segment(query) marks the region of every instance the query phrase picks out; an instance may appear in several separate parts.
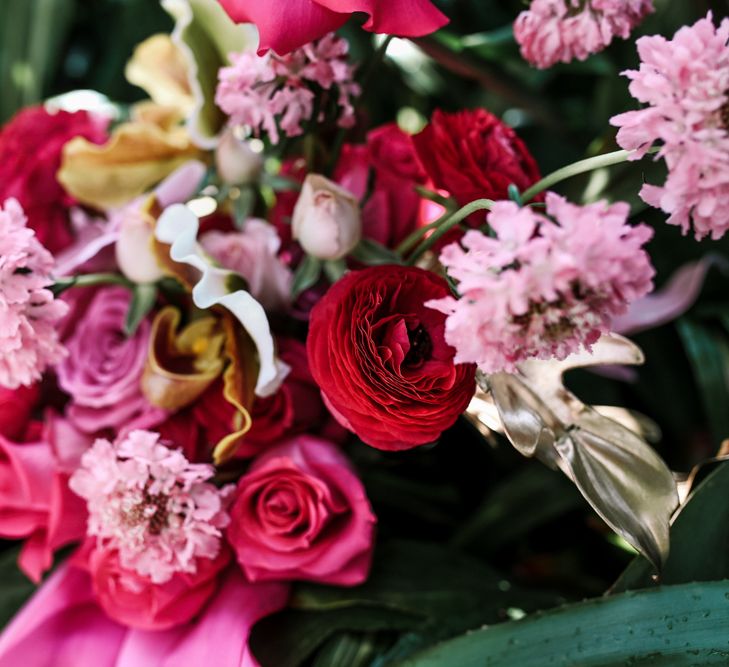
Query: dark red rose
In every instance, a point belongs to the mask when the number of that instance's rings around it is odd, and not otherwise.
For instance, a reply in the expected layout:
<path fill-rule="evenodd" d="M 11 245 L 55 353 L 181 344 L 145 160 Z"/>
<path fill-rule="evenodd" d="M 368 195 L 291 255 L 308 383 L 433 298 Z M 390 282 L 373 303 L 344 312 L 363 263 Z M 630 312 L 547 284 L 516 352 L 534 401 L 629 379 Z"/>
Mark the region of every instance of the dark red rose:
<path fill-rule="evenodd" d="M 541 178 L 538 166 L 525 145 L 513 130 L 494 115 L 483 109 L 477 109 L 451 113 L 436 111 L 427 127 L 412 138 L 418 155 L 428 175 L 436 188 L 448 191 L 462 206 L 479 198 L 507 199 L 509 184 L 515 184 L 521 192 Z"/>
<path fill-rule="evenodd" d="M 380 449 L 401 450 L 436 441 L 443 430 L 451 426 L 467 406 L 474 393 L 475 365 L 454 365 L 454 349 L 444 341 L 445 316 L 424 306 L 425 301 L 450 294 L 447 283 L 437 275 L 419 268 L 390 265 L 350 272 L 334 284 L 312 311 L 307 346 L 310 369 L 330 409 L 343 425 L 357 434 L 364 442 Z"/>
<path fill-rule="evenodd" d="M 0 435 L 17 442 L 24 440 L 24 436 L 30 423 L 31 414 L 40 396 L 40 385 L 35 384 L 29 387 L 21 386 L 16 389 L 8 389 L 0 386 Z"/>
<path fill-rule="evenodd" d="M 28 218 L 28 224 L 36 233 L 41 243 L 55 254 L 70 244 L 73 239 L 69 221 L 68 208 L 75 203 L 55 177 L 61 164 L 63 146 L 73 137 L 82 136 L 95 143 L 104 143 L 108 119 L 82 111 L 72 113 L 61 111 L 53 113 L 39 106 L 26 108 L 14 116 L 0 131 L 0 203 L 11 196 L 19 200 Z"/>

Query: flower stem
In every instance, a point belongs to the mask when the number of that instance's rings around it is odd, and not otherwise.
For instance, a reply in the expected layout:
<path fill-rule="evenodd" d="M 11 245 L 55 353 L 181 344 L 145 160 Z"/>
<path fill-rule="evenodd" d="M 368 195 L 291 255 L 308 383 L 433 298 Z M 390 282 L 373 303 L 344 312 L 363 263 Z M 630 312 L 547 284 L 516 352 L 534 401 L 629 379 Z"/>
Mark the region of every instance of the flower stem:
<path fill-rule="evenodd" d="M 417 259 L 435 244 L 438 240 L 472 214 L 478 211 L 490 209 L 494 202 L 489 199 L 478 199 L 466 205 L 457 211 L 442 218 L 436 221 L 437 226 L 433 223 L 434 229 L 433 233 L 422 241 L 415 249 L 408 259 L 407 264 L 412 265 L 416 263 Z M 427 227 L 422 229 L 427 232 Z"/>
<path fill-rule="evenodd" d="M 624 162 L 628 160 L 633 151 L 620 150 L 608 153 L 581 160 L 561 168 L 549 174 L 533 185 L 522 193 L 522 198 L 524 202 L 528 202 L 543 191 L 562 181 L 579 174 L 614 165 Z"/>
<path fill-rule="evenodd" d="M 452 215 L 453 211 L 447 211 L 447 212 L 432 222 L 416 229 L 411 233 L 395 248 L 395 252 L 402 256 L 403 256 L 413 248 L 430 231 L 435 229 Z"/>
<path fill-rule="evenodd" d="M 121 285 L 130 289 L 134 287 L 133 283 L 121 274 L 113 273 L 96 273 L 94 274 L 82 274 L 74 276 L 62 277 L 56 279 L 54 284 L 51 289 L 56 296 L 68 289 L 74 287 L 89 287 L 103 285 L 114 284 Z"/>

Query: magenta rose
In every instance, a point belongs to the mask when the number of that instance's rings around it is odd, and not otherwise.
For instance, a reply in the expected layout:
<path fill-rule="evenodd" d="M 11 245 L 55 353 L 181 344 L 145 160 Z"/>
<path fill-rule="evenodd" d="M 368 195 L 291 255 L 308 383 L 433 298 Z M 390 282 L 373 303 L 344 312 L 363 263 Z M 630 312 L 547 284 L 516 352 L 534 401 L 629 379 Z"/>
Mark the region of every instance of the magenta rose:
<path fill-rule="evenodd" d="M 121 286 L 99 289 L 84 312 L 79 315 L 75 326 L 65 341 L 69 354 L 57 369 L 60 387 L 71 396 L 72 401 L 68 410 L 68 417 L 81 429 L 89 433 L 108 428 L 115 430 L 154 425 L 163 419 L 166 413 L 151 406 L 140 390 L 140 382 L 147 358 L 151 325 L 145 319 L 132 337 L 126 335 L 123 328 L 131 300 L 131 292 Z"/>
<path fill-rule="evenodd" d="M 308 436 L 300 436 L 274 447 L 255 460 L 249 472 L 239 481 L 236 497 L 230 511 L 231 522 L 228 528 L 228 538 L 247 577 L 250 581 L 305 580 L 347 586 L 363 583 L 370 569 L 376 520 L 362 485 L 344 455 L 331 442 Z"/>
<path fill-rule="evenodd" d="M 53 446 L 49 440 L 50 429 L 46 429 L 43 438 L 35 442 L 15 443 L 0 435 L 0 537 L 26 540 L 19 555 L 19 566 L 28 577 L 37 583 L 41 576 L 52 564 L 54 551 L 62 546 L 82 538 L 85 534 L 87 513 L 83 501 L 70 491 L 68 484 L 69 475 L 62 468 Z"/>
<path fill-rule="evenodd" d="M 230 561 L 230 551 L 224 548 L 216 558 L 199 558 L 196 574 L 177 573 L 168 581 L 162 584 L 154 584 L 149 579 L 121 566 L 117 551 L 96 546 L 93 540 L 88 540 L 74 556 L 73 562 L 89 572 L 95 597 L 108 616 L 121 624 L 145 630 L 164 630 L 184 623 L 196 616 L 217 589 L 219 575 Z"/>

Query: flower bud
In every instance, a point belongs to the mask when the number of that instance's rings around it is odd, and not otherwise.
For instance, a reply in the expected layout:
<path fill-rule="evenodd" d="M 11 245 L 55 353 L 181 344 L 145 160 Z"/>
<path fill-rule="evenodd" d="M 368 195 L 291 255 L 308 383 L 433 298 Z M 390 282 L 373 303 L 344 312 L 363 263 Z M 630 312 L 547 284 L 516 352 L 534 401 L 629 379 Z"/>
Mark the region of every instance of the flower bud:
<path fill-rule="evenodd" d="M 222 135 L 215 153 L 215 161 L 218 173 L 222 181 L 230 185 L 238 185 L 250 183 L 258 179 L 263 163 L 261 155 L 253 150 L 247 141 L 238 139 L 233 128 L 229 128 Z"/>
<path fill-rule="evenodd" d="M 306 253 L 322 260 L 331 260 L 343 258 L 359 243 L 361 236 L 361 217 L 358 199 L 348 191 L 323 176 L 316 174 L 309 174 L 304 181 L 300 195 L 293 212 L 292 223 L 293 237 L 298 240 Z"/>
<path fill-rule="evenodd" d="M 119 237 L 115 246 L 117 264 L 122 274 L 133 282 L 139 284 L 155 282 L 163 277 L 163 273 L 153 252 L 152 243 L 154 232 L 152 220 L 139 211 L 128 211 L 123 215 L 120 225 Z"/>

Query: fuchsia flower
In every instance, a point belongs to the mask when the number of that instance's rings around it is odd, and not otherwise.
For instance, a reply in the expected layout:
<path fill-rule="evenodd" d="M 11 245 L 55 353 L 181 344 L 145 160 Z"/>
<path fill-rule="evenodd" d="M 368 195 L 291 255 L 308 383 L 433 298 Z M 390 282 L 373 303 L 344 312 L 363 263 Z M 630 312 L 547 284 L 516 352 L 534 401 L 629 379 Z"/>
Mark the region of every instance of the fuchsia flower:
<path fill-rule="evenodd" d="M 355 117 L 351 99 L 360 94 L 360 87 L 353 79 L 354 67 L 347 63 L 348 42 L 332 33 L 284 56 L 269 54 L 261 56 L 248 52 L 230 54 L 232 65 L 219 70 L 219 82 L 216 94 L 216 104 L 230 117 L 233 124 L 248 127 L 254 134 L 267 133 L 272 143 L 277 144 L 279 140 L 279 128 L 289 138 L 303 133 L 302 123 L 312 118 L 315 94 L 311 88 L 313 83 L 328 91 L 336 87 L 339 110 L 338 124 L 342 127 L 352 127 Z"/>
<path fill-rule="evenodd" d="M 609 45 L 615 37 L 627 38 L 634 27 L 640 23 L 645 16 L 653 11 L 653 0 L 532 0 L 530 7 L 518 16 L 514 25 L 514 35 L 521 48 L 522 56 L 538 68 L 547 68 L 558 62 L 568 62 L 574 59 L 584 60 L 590 55 L 601 51 Z"/>
<path fill-rule="evenodd" d="M 251 22 L 256 24 L 260 35 L 259 54 L 271 49 L 280 54 L 285 54 L 340 28 L 356 12 L 362 12 L 370 16 L 363 26 L 366 31 L 409 37 L 423 36 L 434 32 L 448 22 L 447 18 L 427 0 L 218 0 L 233 20 L 239 23 Z"/>
<path fill-rule="evenodd" d="M 552 193 L 546 195 L 547 214 L 556 221 L 530 208 L 520 208 L 513 202 L 497 201 L 487 219 L 496 236 L 492 238 L 474 230 L 465 233 L 461 244 L 450 244 L 439 256 L 449 274 L 458 281 L 459 300 L 449 296 L 425 304 L 447 314 L 446 340 L 457 349 L 456 363 L 475 362 L 483 372 L 513 371 L 517 362 L 533 357 L 562 359 L 583 346 L 588 347 L 609 329 L 612 317 L 625 312 L 628 304 L 651 291 L 654 272 L 643 246 L 652 237 L 652 230 L 643 224 L 632 228 L 626 224 L 630 207 L 621 202 L 609 206 L 603 202 L 579 207 Z"/>
<path fill-rule="evenodd" d="M 643 37 L 637 41 L 641 64 L 639 69 L 623 72 L 631 79 L 630 93 L 647 107 L 612 117 L 611 123 L 620 128 L 616 139 L 623 149 L 636 151 L 630 159 L 640 159 L 655 142 L 662 142 L 656 157 L 665 159 L 669 175 L 663 186 L 644 184 L 640 194 L 644 201 L 669 213 L 668 224 L 679 225 L 685 234 L 692 226 L 697 241 L 710 234 L 713 239 L 721 238 L 729 228 L 729 77 L 729 18 L 725 18 L 717 29 L 709 16 L 692 25 L 681 28 L 670 41 L 659 35 Z"/>
<path fill-rule="evenodd" d="M 26 227 L 27 220 L 19 203 L 14 199 L 8 199 L 0 210 L 0 385 L 9 388 L 16 388 L 21 385 L 29 385 L 39 379 L 47 366 L 59 362 L 65 355 L 65 350 L 59 341 L 55 325 L 67 311 L 66 303 L 55 300 L 51 291 L 46 288 L 53 284 L 50 274 L 54 264 L 53 256 L 40 244 L 32 230 Z"/>
<path fill-rule="evenodd" d="M 203 464 L 190 464 L 180 451 L 171 449 L 160 442 L 158 433 L 137 430 L 115 444 L 99 438 L 81 459 L 81 466 L 70 479 L 71 490 L 86 499 L 89 512 L 88 535 L 97 537 L 97 549 L 112 551 L 118 549 L 120 566 L 157 584 L 168 583 L 176 573 L 196 574 L 200 560 L 217 558 L 221 549 L 222 530 L 228 523 L 228 516 L 225 510 L 226 498 L 232 487 L 219 490 L 208 481 L 214 474 L 213 466 Z"/>

